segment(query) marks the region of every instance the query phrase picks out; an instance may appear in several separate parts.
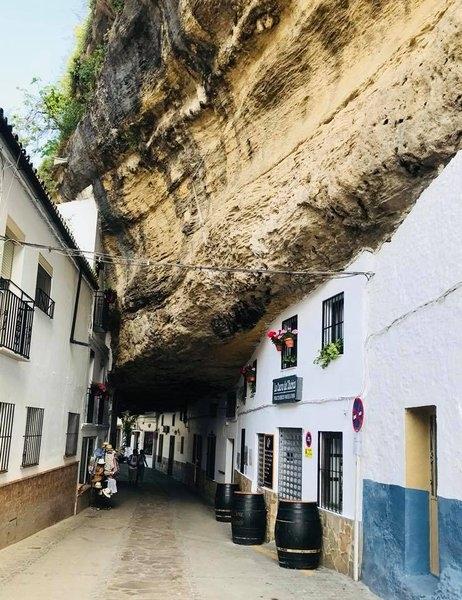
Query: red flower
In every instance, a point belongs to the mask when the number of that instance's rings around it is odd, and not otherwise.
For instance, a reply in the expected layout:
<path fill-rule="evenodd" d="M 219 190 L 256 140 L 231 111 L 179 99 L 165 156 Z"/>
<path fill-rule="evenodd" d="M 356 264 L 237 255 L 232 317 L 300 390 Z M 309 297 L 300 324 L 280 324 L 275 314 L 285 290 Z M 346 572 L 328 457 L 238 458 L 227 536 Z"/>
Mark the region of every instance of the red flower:
<path fill-rule="evenodd" d="M 277 332 L 273 330 L 270 330 L 269 332 L 268 330 L 267 337 L 271 339 L 277 336 Z"/>

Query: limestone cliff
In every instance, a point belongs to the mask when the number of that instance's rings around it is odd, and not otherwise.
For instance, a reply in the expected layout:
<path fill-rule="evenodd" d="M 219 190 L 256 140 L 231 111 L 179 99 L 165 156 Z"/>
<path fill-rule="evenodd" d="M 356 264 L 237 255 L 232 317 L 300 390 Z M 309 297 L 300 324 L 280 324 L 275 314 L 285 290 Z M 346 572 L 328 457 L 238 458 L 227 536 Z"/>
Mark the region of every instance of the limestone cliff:
<path fill-rule="evenodd" d="M 67 200 L 92 183 L 104 215 L 106 248 L 112 252 L 158 260 L 237 266 L 326 270 L 341 268 L 363 247 L 375 247 L 393 231 L 424 187 L 462 145 L 462 20 L 459 0 L 126 0 L 122 13 L 109 19 L 100 18 L 95 29 L 101 37 L 101 23 L 106 23 L 107 53 L 92 106 L 68 144 L 69 166 L 60 174 L 62 195 Z M 121 304 L 121 324 L 117 363 L 120 389 L 127 401 L 153 403 L 178 402 L 222 391 L 237 379 L 239 366 L 245 362 L 270 318 L 317 283 L 319 278 L 211 274 L 167 268 L 115 268 Z M 95 15 L 102 14 L 107 2 L 99 1 Z"/>

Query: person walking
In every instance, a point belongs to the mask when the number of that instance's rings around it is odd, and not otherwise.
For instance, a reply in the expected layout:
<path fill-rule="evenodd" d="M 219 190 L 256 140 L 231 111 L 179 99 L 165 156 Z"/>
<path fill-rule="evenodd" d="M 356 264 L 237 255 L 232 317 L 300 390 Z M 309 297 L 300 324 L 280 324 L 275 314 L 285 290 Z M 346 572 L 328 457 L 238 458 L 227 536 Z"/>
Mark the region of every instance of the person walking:
<path fill-rule="evenodd" d="M 138 465 L 139 459 L 138 450 L 134 449 L 131 455 L 128 460 L 128 466 L 129 484 L 136 484 L 138 479 Z"/>
<path fill-rule="evenodd" d="M 144 449 L 141 449 L 139 455 L 138 459 L 136 483 L 143 483 L 144 477 L 145 467 L 147 467 L 148 466 Z"/>

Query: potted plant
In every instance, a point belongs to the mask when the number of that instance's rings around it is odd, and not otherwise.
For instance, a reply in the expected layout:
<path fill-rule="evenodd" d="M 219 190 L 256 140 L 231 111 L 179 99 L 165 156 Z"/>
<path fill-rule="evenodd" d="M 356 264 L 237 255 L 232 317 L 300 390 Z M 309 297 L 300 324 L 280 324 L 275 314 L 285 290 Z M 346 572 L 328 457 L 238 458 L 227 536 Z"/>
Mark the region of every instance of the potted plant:
<path fill-rule="evenodd" d="M 344 339 L 340 338 L 335 341 L 328 344 L 322 347 L 314 361 L 313 360 L 314 364 L 320 364 L 322 369 L 326 369 L 330 362 L 338 358 L 343 352 L 343 340 Z"/>
<path fill-rule="evenodd" d="M 293 348 L 295 343 L 296 336 L 298 332 L 298 330 L 293 329 L 295 330 L 286 330 L 284 334 L 283 335 L 283 339 L 284 343 L 287 348 Z"/>
<path fill-rule="evenodd" d="M 270 330 L 267 334 L 267 336 L 273 343 L 276 347 L 277 351 L 281 352 L 284 344 L 282 336 L 283 336 L 283 331 L 281 330 L 276 331 L 272 330 Z"/>
<path fill-rule="evenodd" d="M 241 373 L 247 382 L 255 382 L 256 380 L 256 375 L 255 368 L 251 365 L 247 365 L 241 368 Z"/>

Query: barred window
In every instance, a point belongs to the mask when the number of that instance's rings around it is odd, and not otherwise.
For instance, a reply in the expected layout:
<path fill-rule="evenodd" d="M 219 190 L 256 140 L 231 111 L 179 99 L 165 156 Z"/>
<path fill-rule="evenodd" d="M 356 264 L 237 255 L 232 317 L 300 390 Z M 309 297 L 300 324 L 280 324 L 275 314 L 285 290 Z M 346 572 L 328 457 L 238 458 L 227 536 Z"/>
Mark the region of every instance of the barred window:
<path fill-rule="evenodd" d="M 68 412 L 68 422 L 66 435 L 66 439 L 65 456 L 69 457 L 77 455 L 77 449 L 79 432 L 79 428 L 80 414 Z"/>
<path fill-rule="evenodd" d="M 258 485 L 261 487 L 266 487 L 271 489 L 273 486 L 273 463 L 274 435 L 258 434 Z"/>
<path fill-rule="evenodd" d="M 0 473 L 5 473 L 8 469 L 11 443 L 15 405 L 11 403 L 6 403 L 0 402 Z"/>
<path fill-rule="evenodd" d="M 33 466 L 39 464 L 40 452 L 43 426 L 44 410 L 43 408 L 27 407 L 26 427 L 25 431 L 22 464 L 23 467 Z"/>
<path fill-rule="evenodd" d="M 342 292 L 328 299 L 323 302 L 322 327 L 322 347 L 338 340 L 343 340 L 344 306 L 344 293 Z M 339 351 L 343 352 L 343 348 Z"/>
<path fill-rule="evenodd" d="M 289 347 L 284 343 L 281 353 L 281 368 L 284 369 L 297 366 L 297 334 L 294 337 L 294 342 L 292 347 Z M 289 331 L 296 331 L 298 326 L 298 319 L 297 315 L 283 321 L 282 324 L 282 329 Z"/>
<path fill-rule="evenodd" d="M 319 432 L 319 461 L 318 465 L 319 469 L 318 480 L 318 505 L 322 508 L 330 510 L 341 514 L 343 506 L 343 438 L 342 433 L 338 432 Z"/>

